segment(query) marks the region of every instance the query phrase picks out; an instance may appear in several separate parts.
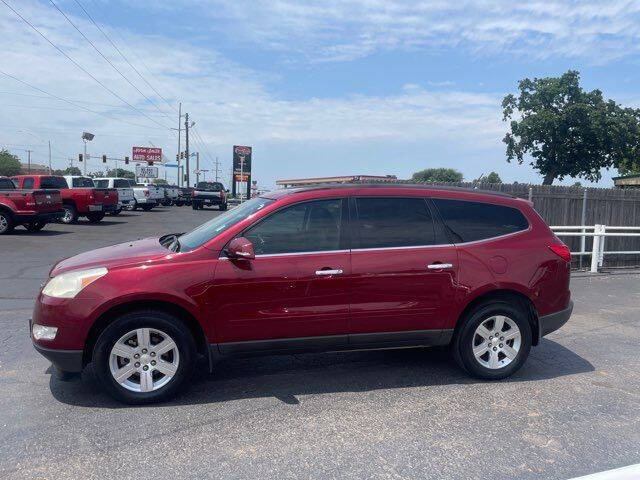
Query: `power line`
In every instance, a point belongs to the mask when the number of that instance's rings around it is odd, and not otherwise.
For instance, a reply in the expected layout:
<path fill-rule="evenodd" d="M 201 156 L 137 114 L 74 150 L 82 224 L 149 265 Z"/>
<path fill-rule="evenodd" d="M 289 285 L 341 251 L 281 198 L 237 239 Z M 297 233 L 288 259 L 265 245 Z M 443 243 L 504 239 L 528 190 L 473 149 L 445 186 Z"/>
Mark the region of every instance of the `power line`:
<path fill-rule="evenodd" d="M 129 84 L 141 95 L 150 103 L 163 115 L 168 118 L 171 118 L 163 111 L 148 97 L 111 62 L 97 47 L 71 20 L 57 5 L 53 0 L 49 0 L 54 7 L 74 28 L 115 71 Z"/>
<path fill-rule="evenodd" d="M 90 20 L 111 44 L 114 48 L 131 68 L 135 71 L 138 75 L 167 105 L 175 111 L 178 112 L 178 110 L 159 93 L 147 80 L 131 62 L 127 58 L 105 31 L 101 28 L 85 8 L 79 0 L 75 0 L 75 1 Z"/>
<path fill-rule="evenodd" d="M 115 118 L 112 116 L 102 112 L 97 111 L 76 103 L 75 102 L 56 95 L 46 91 L 14 76 L 1 70 L 0 69 L 0 73 L 10 78 L 40 92 L 81 109 L 89 112 L 95 114 L 102 116 L 109 119 L 139 127 L 145 128 L 149 128 L 157 130 L 157 127 L 139 124 Z"/>
<path fill-rule="evenodd" d="M 70 61 L 78 68 L 90 77 L 104 89 L 113 95 L 121 101 L 158 125 L 164 128 L 169 129 L 167 126 L 162 124 L 146 114 L 130 103 L 115 92 L 98 79 L 54 43 L 24 17 L 9 4 L 4 0 L 0 0 L 25 23 L 29 26 L 53 47 Z"/>
<path fill-rule="evenodd" d="M 77 103 L 81 103 L 91 105 L 101 106 L 113 108 L 123 108 L 123 105 L 116 105 L 97 102 L 87 101 L 88 100 L 70 99 Z M 37 98 L 48 99 L 49 97 L 45 95 L 40 95 L 30 94 L 19 92 L 4 91 L 0 91 L 0 95 L 6 94 L 7 95 L 23 96 L 28 97 Z"/>

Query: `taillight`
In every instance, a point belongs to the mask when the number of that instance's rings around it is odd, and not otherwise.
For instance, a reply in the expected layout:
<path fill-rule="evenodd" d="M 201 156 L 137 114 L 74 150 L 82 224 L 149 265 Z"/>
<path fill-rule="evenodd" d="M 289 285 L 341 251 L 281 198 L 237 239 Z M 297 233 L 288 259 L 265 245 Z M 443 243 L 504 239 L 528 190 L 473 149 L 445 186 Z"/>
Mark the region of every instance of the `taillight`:
<path fill-rule="evenodd" d="M 195 191 L 191 191 L 190 194 L 192 198 L 195 197 Z"/>
<path fill-rule="evenodd" d="M 564 244 L 556 244 L 548 246 L 550 247 L 548 248 L 555 253 L 557 255 L 567 262 L 571 262 L 571 255 L 570 250 L 568 246 Z"/>
<path fill-rule="evenodd" d="M 144 196 L 148 197 L 149 195 L 150 194 L 148 189 L 144 189 L 146 190 L 143 190 L 144 194 Z"/>
<path fill-rule="evenodd" d="M 225 198 L 225 192 L 223 189 L 220 194 L 222 200 L 223 199 Z"/>

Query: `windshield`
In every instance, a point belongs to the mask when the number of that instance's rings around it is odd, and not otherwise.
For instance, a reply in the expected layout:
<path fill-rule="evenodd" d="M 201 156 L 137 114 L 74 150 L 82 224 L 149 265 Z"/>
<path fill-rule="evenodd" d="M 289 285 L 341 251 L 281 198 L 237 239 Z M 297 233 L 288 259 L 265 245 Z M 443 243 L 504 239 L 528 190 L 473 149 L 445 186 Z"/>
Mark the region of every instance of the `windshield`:
<path fill-rule="evenodd" d="M 196 189 L 201 190 L 220 191 L 223 189 L 223 185 L 221 183 L 215 182 L 199 182 L 197 185 Z"/>
<path fill-rule="evenodd" d="M 250 200 L 224 213 L 201 225 L 195 229 L 179 237 L 180 251 L 188 251 L 197 248 L 216 236 L 245 219 L 250 217 L 260 210 L 274 201 L 274 200 L 262 198 L 258 197 Z"/>
<path fill-rule="evenodd" d="M 75 187 L 86 187 L 93 188 L 94 186 L 93 180 L 91 178 L 83 177 L 77 177 L 72 179 L 72 186 Z"/>

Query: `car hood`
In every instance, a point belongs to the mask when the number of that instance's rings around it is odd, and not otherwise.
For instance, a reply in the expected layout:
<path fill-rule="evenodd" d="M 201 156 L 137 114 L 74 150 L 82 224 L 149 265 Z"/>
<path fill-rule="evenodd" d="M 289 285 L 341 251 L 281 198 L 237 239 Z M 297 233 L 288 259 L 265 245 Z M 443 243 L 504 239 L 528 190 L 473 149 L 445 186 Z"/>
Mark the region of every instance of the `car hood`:
<path fill-rule="evenodd" d="M 151 261 L 157 258 L 162 258 L 172 253 L 159 243 L 159 237 L 152 237 L 101 248 L 82 253 L 58 262 L 52 269 L 50 273 L 51 277 L 68 271 L 102 267 L 113 268 L 118 266 L 127 265 Z"/>

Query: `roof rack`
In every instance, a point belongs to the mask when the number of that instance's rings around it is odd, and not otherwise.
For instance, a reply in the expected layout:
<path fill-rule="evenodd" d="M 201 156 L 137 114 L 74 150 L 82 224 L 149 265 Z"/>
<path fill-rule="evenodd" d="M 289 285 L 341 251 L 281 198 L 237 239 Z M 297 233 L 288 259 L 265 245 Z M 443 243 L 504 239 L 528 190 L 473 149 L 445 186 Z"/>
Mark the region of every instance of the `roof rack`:
<path fill-rule="evenodd" d="M 509 193 L 491 190 L 480 189 L 452 186 L 447 185 L 427 184 L 402 183 L 394 182 L 392 183 L 376 182 L 374 183 L 343 183 L 337 184 L 333 183 L 309 185 L 310 186 L 299 186 L 282 189 L 294 193 L 314 190 L 329 189 L 356 188 L 408 188 L 430 190 L 440 190 L 466 192 L 498 196 L 512 198 L 519 198 Z"/>

